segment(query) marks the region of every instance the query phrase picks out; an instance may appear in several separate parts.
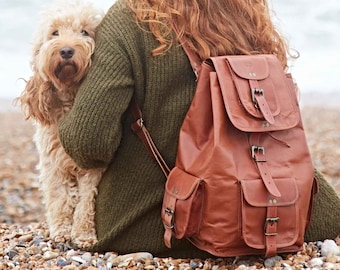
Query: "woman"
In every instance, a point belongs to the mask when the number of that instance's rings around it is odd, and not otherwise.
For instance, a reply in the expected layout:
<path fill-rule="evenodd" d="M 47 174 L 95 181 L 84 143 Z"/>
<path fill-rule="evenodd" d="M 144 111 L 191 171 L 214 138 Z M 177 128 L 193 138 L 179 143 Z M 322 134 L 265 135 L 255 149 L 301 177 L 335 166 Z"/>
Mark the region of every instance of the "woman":
<path fill-rule="evenodd" d="M 185 240 L 175 240 L 172 249 L 167 249 L 163 242 L 163 227 L 160 216 L 160 211 L 163 195 L 165 178 L 157 163 L 151 157 L 145 147 L 131 130 L 130 126 L 133 121 L 129 110 L 130 98 L 135 97 L 143 112 L 145 122 L 159 150 L 170 167 L 174 165 L 176 154 L 178 134 L 180 127 L 195 91 L 195 77 L 189 62 L 172 29 L 171 23 L 175 23 L 180 36 L 184 37 L 190 47 L 204 59 L 210 56 L 229 54 L 274 53 L 281 62 L 283 67 L 287 66 L 286 56 L 288 48 L 284 40 L 276 31 L 271 21 L 266 0 L 179 0 L 173 1 L 151 0 L 117 0 L 107 14 L 98 30 L 93 65 L 80 90 L 73 108 L 60 124 L 60 138 L 67 152 L 83 168 L 108 167 L 101 181 L 96 202 L 96 227 L 99 241 L 92 249 L 102 251 L 112 250 L 121 253 L 148 251 L 157 256 L 190 257 L 209 257 L 210 255 L 197 249 Z M 316 200 L 316 213 L 310 231 L 307 235 L 309 240 L 335 237 L 340 231 L 339 223 L 335 219 L 340 216 L 340 200 L 320 175 L 320 192 Z M 326 230 L 322 221 L 326 216 L 330 229 Z"/>

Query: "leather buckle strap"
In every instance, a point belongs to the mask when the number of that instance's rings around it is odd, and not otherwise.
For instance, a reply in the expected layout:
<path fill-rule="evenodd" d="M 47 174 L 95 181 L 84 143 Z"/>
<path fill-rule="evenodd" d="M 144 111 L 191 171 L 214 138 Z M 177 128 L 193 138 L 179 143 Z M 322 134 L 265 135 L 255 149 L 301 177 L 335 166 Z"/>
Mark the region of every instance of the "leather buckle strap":
<path fill-rule="evenodd" d="M 251 90 L 252 101 L 253 101 L 255 107 L 260 110 L 263 116 L 267 122 L 273 125 L 275 122 L 274 117 L 271 111 L 264 95 L 264 89 L 260 88 L 258 84 L 258 81 L 254 80 L 249 80 L 249 82 Z"/>
<path fill-rule="evenodd" d="M 265 157 L 265 148 L 261 146 L 258 146 L 254 145 L 252 146 L 251 147 L 251 155 L 252 159 L 253 159 L 258 162 L 262 161 L 263 162 L 267 161 L 264 159 L 260 159 L 258 154 L 255 152 L 261 152 Z"/>
<path fill-rule="evenodd" d="M 258 109 L 259 107 L 258 108 L 258 103 L 256 99 L 256 95 L 258 95 L 258 94 L 263 96 L 264 95 L 264 91 L 263 89 L 255 88 L 251 88 L 251 90 L 252 102 L 253 102 L 255 107 Z"/>
<path fill-rule="evenodd" d="M 167 229 L 174 229 L 174 219 L 173 221 L 174 214 L 174 210 L 171 209 L 167 207 L 167 208 L 164 209 L 165 215 L 164 213 L 163 220 L 163 224 L 166 230 Z"/>
<path fill-rule="evenodd" d="M 268 191 L 273 195 L 277 197 L 281 197 L 281 193 L 280 192 L 275 184 L 274 180 L 272 179 L 265 155 L 265 151 L 264 147 L 260 146 L 253 145 L 252 147 L 251 145 L 251 155 L 254 160 L 257 164 L 258 169 L 262 179 Z"/>
<path fill-rule="evenodd" d="M 169 248 L 171 248 L 171 239 L 173 234 L 173 230 L 175 229 L 174 219 L 175 211 L 174 206 L 175 208 L 176 198 L 174 197 L 169 197 L 167 202 L 164 202 L 162 210 L 162 217 L 163 225 L 165 230 L 164 235 L 164 241 L 165 245 Z"/>
<path fill-rule="evenodd" d="M 268 219 L 267 217 L 265 223 L 264 228 L 264 232 L 266 236 L 273 236 L 277 235 L 277 232 L 276 231 L 268 230 L 268 228 L 273 227 L 274 223 L 278 223 L 279 221 L 279 217 L 269 217 Z"/>
<path fill-rule="evenodd" d="M 266 251 L 265 255 L 266 257 L 270 257 L 276 254 L 277 250 L 276 237 L 278 233 L 277 230 L 277 226 L 279 221 L 279 217 L 277 215 L 277 207 L 275 206 L 271 206 L 267 207 L 267 217 L 265 221 L 264 227 L 264 231 L 266 246 Z"/>
<path fill-rule="evenodd" d="M 249 142 L 251 146 L 250 152 L 252 159 L 256 162 L 258 170 L 265 186 L 269 193 L 276 197 L 281 197 L 281 194 L 272 178 L 269 166 L 268 166 L 264 147 L 260 145 L 260 138 L 262 135 L 262 133 L 252 133 L 249 138 Z"/>

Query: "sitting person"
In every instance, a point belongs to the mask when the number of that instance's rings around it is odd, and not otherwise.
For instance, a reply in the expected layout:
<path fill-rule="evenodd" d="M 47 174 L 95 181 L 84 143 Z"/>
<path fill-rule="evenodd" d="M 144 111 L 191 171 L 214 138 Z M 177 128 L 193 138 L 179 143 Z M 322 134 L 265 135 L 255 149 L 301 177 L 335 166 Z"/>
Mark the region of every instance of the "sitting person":
<path fill-rule="evenodd" d="M 157 146 L 170 168 L 174 166 L 177 148 L 179 130 L 195 92 L 196 80 L 188 59 L 172 30 L 171 22 L 176 22 L 179 34 L 185 37 L 191 49 L 203 59 L 212 56 L 229 54 L 274 53 L 286 69 L 288 47 L 284 40 L 276 30 L 270 17 L 268 5 L 265 0 L 251 0 L 247 1 L 231 0 L 182 0 L 172 1 L 150 0 L 117 0 L 107 13 L 98 29 L 92 66 L 80 89 L 73 108 L 63 119 L 60 125 L 60 139 L 67 153 L 82 167 L 87 169 L 92 168 L 108 167 L 100 182 L 96 204 L 96 226 L 98 241 L 91 249 L 95 251 L 114 251 L 122 254 L 141 251 L 147 251 L 156 256 L 189 257 L 211 257 L 211 255 L 198 249 L 185 239 L 173 241 L 172 249 L 168 249 L 164 244 L 163 237 L 164 230 L 160 215 L 165 179 L 162 171 L 130 127 L 133 121 L 129 108 L 133 95 L 141 107 L 148 128 Z M 312 222 L 306 234 L 306 241 L 334 238 L 340 233 L 340 199 L 318 171 L 316 175 L 319 182 L 319 192 L 316 197 Z"/>

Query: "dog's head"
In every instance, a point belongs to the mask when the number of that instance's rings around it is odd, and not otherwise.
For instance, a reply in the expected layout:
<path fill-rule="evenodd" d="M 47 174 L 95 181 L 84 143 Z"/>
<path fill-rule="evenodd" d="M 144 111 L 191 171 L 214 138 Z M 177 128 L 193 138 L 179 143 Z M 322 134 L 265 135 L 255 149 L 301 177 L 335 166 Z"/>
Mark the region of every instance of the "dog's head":
<path fill-rule="evenodd" d="M 91 4 L 78 1 L 59 1 L 49 9 L 42 13 L 42 20 L 38 30 L 34 46 L 32 64 L 34 71 L 39 73 L 43 80 L 52 82 L 59 90 L 63 90 L 80 82 L 87 72 L 91 62 L 91 58 L 94 48 L 94 41 L 95 31 L 102 18 L 102 13 L 93 7 Z"/>
<path fill-rule="evenodd" d="M 91 56 L 94 50 L 95 45 L 94 41 L 95 31 L 100 22 L 103 17 L 103 12 L 95 8 L 89 3 L 85 3 L 79 0 L 70 1 L 62 0 L 57 2 L 48 9 L 42 12 L 41 21 L 36 33 L 33 44 L 33 52 L 31 63 L 33 75 L 29 80 L 23 93 L 19 98 L 21 104 L 25 111 L 27 119 L 32 117 L 41 122 L 45 122 L 53 113 L 53 108 L 57 109 L 64 102 L 73 102 L 75 95 L 80 83 L 87 73 L 91 63 Z"/>

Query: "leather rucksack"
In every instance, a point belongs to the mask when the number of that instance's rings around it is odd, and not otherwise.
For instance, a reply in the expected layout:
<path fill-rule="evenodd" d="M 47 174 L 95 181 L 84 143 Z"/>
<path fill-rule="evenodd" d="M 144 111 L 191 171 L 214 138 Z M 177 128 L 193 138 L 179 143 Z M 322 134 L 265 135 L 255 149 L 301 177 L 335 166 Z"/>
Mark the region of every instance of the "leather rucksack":
<path fill-rule="evenodd" d="M 142 116 L 137 104 L 133 106 L 136 122 L 131 126 L 144 142 L 161 167 L 167 178 L 161 216 L 165 229 L 164 241 L 167 246 L 171 248 L 171 237 L 181 238 L 186 237 L 197 247 L 219 257 L 259 254 L 270 256 L 282 252 L 294 252 L 300 250 L 304 242 L 304 234 L 310 219 L 313 197 L 316 190 L 313 166 L 307 145 L 294 84 L 291 76 L 285 73 L 278 59 L 273 55 L 240 55 L 211 57 L 200 65 L 190 52 L 186 50 L 193 67 L 199 71 L 196 92 L 180 131 L 176 165 L 170 172 L 142 122 Z"/>

